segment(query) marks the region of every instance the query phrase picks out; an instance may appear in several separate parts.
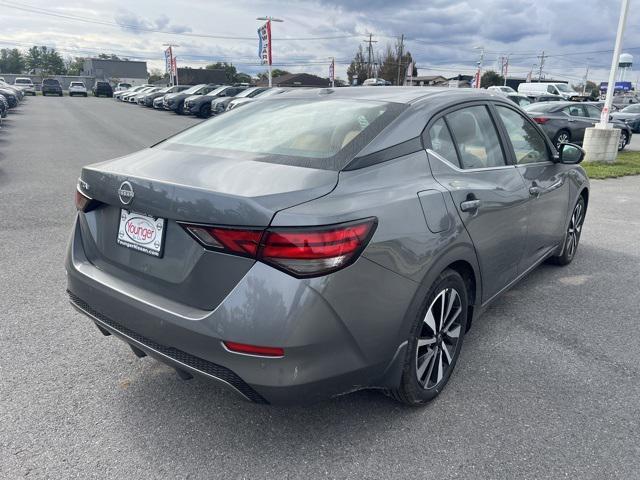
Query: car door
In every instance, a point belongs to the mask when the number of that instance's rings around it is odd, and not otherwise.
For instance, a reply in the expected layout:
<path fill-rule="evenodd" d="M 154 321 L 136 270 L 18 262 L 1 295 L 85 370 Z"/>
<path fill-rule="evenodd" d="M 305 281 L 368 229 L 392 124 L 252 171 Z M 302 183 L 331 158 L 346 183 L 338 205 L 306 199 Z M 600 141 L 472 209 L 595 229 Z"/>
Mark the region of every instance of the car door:
<path fill-rule="evenodd" d="M 589 118 L 588 114 L 583 105 L 579 104 L 571 104 L 561 110 L 569 116 L 569 125 L 571 136 L 571 141 L 573 142 L 582 143 L 586 128 L 593 127 L 594 121 Z"/>
<path fill-rule="evenodd" d="M 483 285 L 483 302 L 489 300 L 517 277 L 519 264 L 523 255 L 526 242 L 529 193 L 521 176 L 515 166 L 507 163 L 505 152 L 493 117 L 486 103 L 476 103 L 446 112 L 431 122 L 425 132 L 425 142 L 429 147 L 429 159 L 434 178 L 448 190 L 460 216 L 473 242 L 481 269 Z"/>
<path fill-rule="evenodd" d="M 570 195 L 568 178 L 569 166 L 554 162 L 553 153 L 543 135 L 529 118 L 510 106 L 502 104 L 494 104 L 499 123 L 508 139 L 508 155 L 522 177 L 529 192 L 530 205 L 526 246 L 519 270 L 524 271 L 534 265 L 552 249 L 558 246 L 563 237 Z"/>

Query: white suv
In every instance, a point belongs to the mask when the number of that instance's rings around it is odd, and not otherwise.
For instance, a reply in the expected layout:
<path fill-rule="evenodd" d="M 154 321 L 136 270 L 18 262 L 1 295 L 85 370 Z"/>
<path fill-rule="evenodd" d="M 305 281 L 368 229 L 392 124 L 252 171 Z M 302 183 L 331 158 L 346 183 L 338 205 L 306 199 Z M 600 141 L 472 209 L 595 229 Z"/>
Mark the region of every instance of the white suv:
<path fill-rule="evenodd" d="M 24 77 L 17 77 L 14 81 L 14 86 L 19 87 L 23 91 L 25 95 L 30 94 L 34 96 L 36 95 L 36 91 L 35 87 L 30 78 Z"/>
<path fill-rule="evenodd" d="M 70 83 L 69 90 L 69 96 L 80 95 L 86 97 L 87 97 L 87 90 L 85 84 L 81 81 L 73 81 Z"/>

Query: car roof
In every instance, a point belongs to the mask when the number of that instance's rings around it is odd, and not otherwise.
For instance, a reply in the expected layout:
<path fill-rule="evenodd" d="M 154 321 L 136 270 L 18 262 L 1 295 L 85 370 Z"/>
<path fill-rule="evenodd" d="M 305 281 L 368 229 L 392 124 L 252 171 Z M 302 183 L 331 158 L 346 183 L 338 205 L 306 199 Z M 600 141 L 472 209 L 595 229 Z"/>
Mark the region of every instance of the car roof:
<path fill-rule="evenodd" d="M 374 100 L 406 104 L 412 104 L 435 96 L 460 97 L 470 100 L 475 97 L 480 99 L 499 98 L 499 96 L 486 90 L 466 88 L 459 89 L 444 87 L 421 87 L 375 86 L 368 87 L 364 86 L 357 87 L 319 88 L 292 90 L 287 95 L 287 99 L 291 98 L 314 99 L 321 95 L 329 95 L 334 98 Z"/>

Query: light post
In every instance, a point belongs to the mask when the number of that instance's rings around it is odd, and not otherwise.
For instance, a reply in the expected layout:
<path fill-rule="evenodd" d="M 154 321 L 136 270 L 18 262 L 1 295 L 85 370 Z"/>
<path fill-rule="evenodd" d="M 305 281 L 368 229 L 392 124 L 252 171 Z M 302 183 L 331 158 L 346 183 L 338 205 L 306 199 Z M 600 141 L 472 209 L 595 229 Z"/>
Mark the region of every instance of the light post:
<path fill-rule="evenodd" d="M 330 71 L 331 88 L 335 88 L 335 58 L 333 57 L 328 57 L 331 62 L 330 64 L 329 73 Z"/>
<path fill-rule="evenodd" d="M 511 53 L 509 53 L 506 58 L 506 60 L 504 64 L 504 77 L 503 86 L 506 86 L 507 84 L 508 71 L 510 58 Z"/>
<path fill-rule="evenodd" d="M 619 59 L 622 47 L 622 40 L 626 24 L 626 19 L 628 14 L 629 0 L 622 0 L 621 9 L 618 26 L 611 67 L 607 87 L 607 91 L 605 100 L 605 104 L 602 111 L 600 122 L 597 126 L 597 128 L 611 128 L 609 121 L 609 113 L 611 109 L 615 90 L 615 81 Z"/>
<path fill-rule="evenodd" d="M 271 22 L 277 22 L 282 23 L 284 20 L 276 18 L 269 16 L 262 17 L 257 17 L 256 20 L 261 21 L 267 21 L 268 40 L 269 44 L 268 46 L 269 50 L 268 61 L 268 86 L 272 88 L 272 60 L 271 56 L 272 46 L 271 41 L 272 43 L 271 30 Z"/>

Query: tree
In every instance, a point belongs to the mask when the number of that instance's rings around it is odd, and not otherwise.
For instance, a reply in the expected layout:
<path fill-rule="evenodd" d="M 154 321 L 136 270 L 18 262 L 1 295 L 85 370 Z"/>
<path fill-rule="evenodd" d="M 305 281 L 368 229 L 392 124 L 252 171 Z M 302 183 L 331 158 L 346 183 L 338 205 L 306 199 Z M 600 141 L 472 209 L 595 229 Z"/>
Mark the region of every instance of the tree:
<path fill-rule="evenodd" d="M 378 77 L 385 79 L 395 85 L 403 85 L 405 80 L 408 67 L 413 61 L 410 51 L 405 52 L 398 40 L 393 49 L 388 43 L 383 58 L 379 61 L 380 67 L 378 73 Z M 414 63 L 412 71 L 412 76 L 417 76 L 417 69 Z"/>
<path fill-rule="evenodd" d="M 165 80 L 169 81 L 168 80 L 168 74 L 167 74 L 158 68 L 154 68 L 149 72 L 148 73 L 148 82 L 150 83 L 154 83 L 158 81 Z"/>
<path fill-rule="evenodd" d="M 84 70 L 84 65 L 85 57 L 75 57 L 69 59 L 66 63 L 66 74 L 69 75 L 77 76 L 81 75 Z"/>
<path fill-rule="evenodd" d="M 368 66 L 364 56 L 362 45 L 360 45 L 353 60 L 347 69 L 347 74 L 350 85 L 356 80 L 357 84 L 361 84 L 367 79 L 368 75 Z"/>
<path fill-rule="evenodd" d="M 43 71 L 50 75 L 52 74 L 57 75 L 61 75 L 66 73 L 66 69 L 64 61 L 60 54 L 54 49 L 46 50 L 46 46 L 41 48 L 45 49 L 42 56 L 43 60 L 43 66 L 42 64 Z"/>
<path fill-rule="evenodd" d="M 225 78 L 227 83 L 235 83 L 235 79 L 237 74 L 237 69 L 233 64 L 225 62 L 215 62 L 217 63 L 207 65 L 205 68 L 209 70 L 223 70 L 225 74 Z"/>
<path fill-rule="evenodd" d="M 504 77 L 496 72 L 491 70 L 487 70 L 481 77 L 481 87 L 486 88 L 492 86 L 502 86 L 504 83 Z"/>
<path fill-rule="evenodd" d="M 25 68 L 25 61 L 23 56 L 21 52 L 17 49 L 0 49 L 0 72 L 7 73 L 22 73 Z"/>
<path fill-rule="evenodd" d="M 100 59 L 113 60 L 119 60 L 128 61 L 128 59 L 122 59 L 116 55 L 114 54 L 108 54 L 102 53 L 98 55 L 99 60 Z"/>
<path fill-rule="evenodd" d="M 25 59 L 25 63 L 28 70 L 33 73 L 34 69 L 42 68 L 41 64 L 42 64 L 41 52 L 40 48 L 36 46 L 32 46 L 32 47 L 28 49 Z"/>
<path fill-rule="evenodd" d="M 272 78 L 275 78 L 279 76 L 285 75 L 290 73 L 289 71 L 278 69 L 277 68 L 272 70 Z M 268 72 L 263 72 L 258 74 L 258 78 L 260 79 L 264 79 L 264 80 L 268 79 Z"/>

